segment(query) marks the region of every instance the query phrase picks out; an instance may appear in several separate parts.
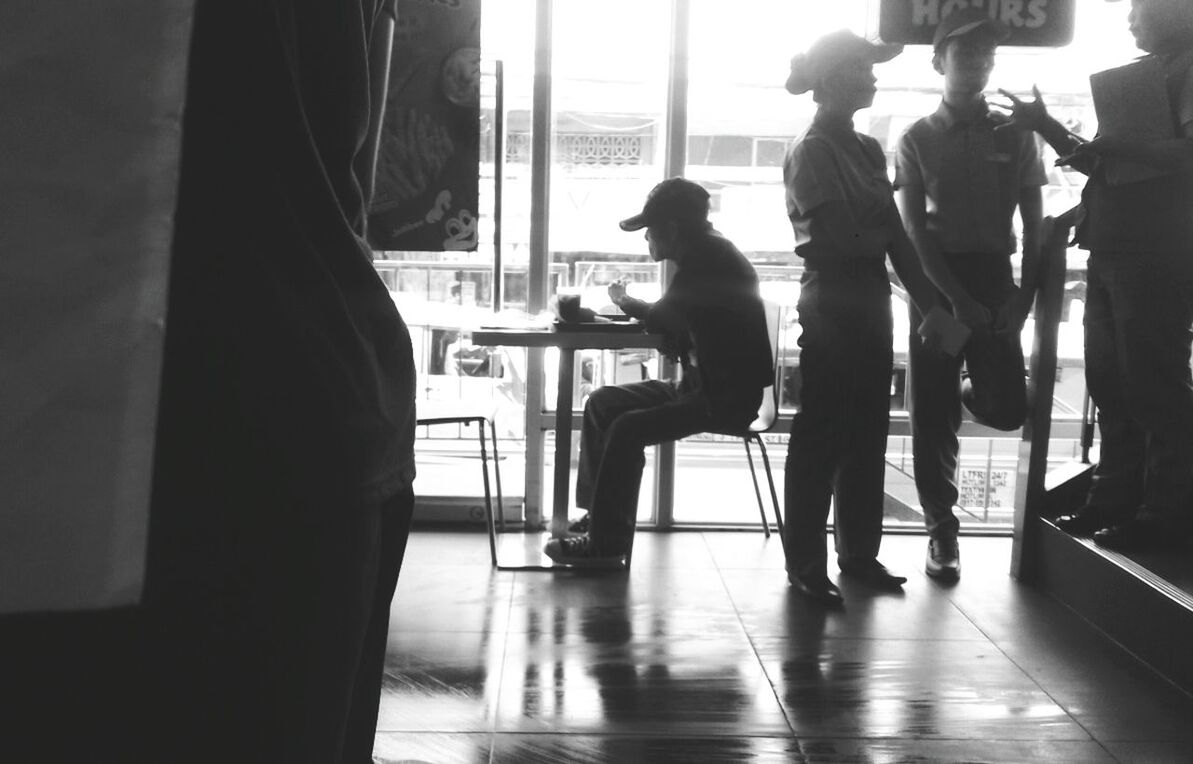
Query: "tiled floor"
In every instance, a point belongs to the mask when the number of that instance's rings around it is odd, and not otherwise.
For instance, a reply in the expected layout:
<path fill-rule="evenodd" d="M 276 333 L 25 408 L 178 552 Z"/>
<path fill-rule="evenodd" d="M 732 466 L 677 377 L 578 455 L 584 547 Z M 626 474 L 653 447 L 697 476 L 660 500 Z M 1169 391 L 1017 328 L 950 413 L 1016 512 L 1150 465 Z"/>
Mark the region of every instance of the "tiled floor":
<path fill-rule="evenodd" d="M 963 538 L 964 577 L 955 587 L 942 587 L 919 573 L 925 541 L 919 536 L 887 537 L 882 559 L 911 578 L 902 595 L 877 594 L 844 581 L 845 609 L 826 613 L 789 589 L 778 542 L 756 533 L 639 534 L 630 575 L 491 571 L 482 533 L 415 532 L 396 595 L 375 758 L 381 762 L 799 762 L 1193 762 L 1193 700 L 1175 691 L 1052 601 L 1008 577 L 1010 539 Z"/>

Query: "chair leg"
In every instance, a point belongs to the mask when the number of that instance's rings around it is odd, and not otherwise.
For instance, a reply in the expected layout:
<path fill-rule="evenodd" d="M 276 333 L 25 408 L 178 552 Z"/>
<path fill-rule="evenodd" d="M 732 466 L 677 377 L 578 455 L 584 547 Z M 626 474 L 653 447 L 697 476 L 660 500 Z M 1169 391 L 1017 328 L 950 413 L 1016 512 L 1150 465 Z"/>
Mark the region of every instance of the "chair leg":
<path fill-rule="evenodd" d="M 766 537 L 769 538 L 770 534 L 769 524 L 766 516 L 762 498 L 750 447 L 750 441 L 753 436 L 743 437 L 743 442 L 747 456 L 752 480 L 755 492 L 763 530 Z"/>
<path fill-rule="evenodd" d="M 485 426 L 486 420 L 482 418 L 476 420 L 478 427 L 479 444 L 482 462 L 482 473 L 484 492 L 485 508 L 492 564 L 495 569 L 498 565 L 497 558 L 496 541 L 493 510 L 488 469 Z"/>
<path fill-rule="evenodd" d="M 776 523 L 781 541 L 785 545 L 786 540 L 783 520 L 781 515 L 780 506 L 765 444 L 760 435 L 756 435 L 756 441 L 759 446 L 762 457 L 771 495 Z"/>
<path fill-rule="evenodd" d="M 494 470 L 493 470 L 496 488 L 497 504 L 497 526 L 500 531 L 504 533 L 506 529 L 505 527 L 502 486 L 500 472 L 498 448 L 495 420 L 489 418 L 488 423 L 492 443 L 492 447 Z"/>

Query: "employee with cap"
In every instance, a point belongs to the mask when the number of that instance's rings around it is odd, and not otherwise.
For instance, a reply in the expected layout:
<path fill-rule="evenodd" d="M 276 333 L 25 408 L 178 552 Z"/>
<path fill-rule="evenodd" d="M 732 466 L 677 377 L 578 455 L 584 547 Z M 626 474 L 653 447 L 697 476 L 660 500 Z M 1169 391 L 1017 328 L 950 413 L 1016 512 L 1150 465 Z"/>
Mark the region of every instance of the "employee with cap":
<path fill-rule="evenodd" d="M 1015 125 L 1038 132 L 1071 167 L 1090 175 L 1081 195 L 1084 212 L 1076 230 L 1076 242 L 1089 252 L 1084 334 L 1087 389 L 1097 407 L 1101 437 L 1100 456 L 1085 504 L 1075 512 L 1057 518 L 1057 526 L 1076 535 L 1093 534 L 1095 543 L 1123 551 L 1189 545 L 1193 540 L 1193 379 L 1190 364 L 1193 317 L 1193 114 L 1193 4 L 1185 0 L 1133 0 L 1126 20 L 1139 48 L 1148 54 L 1136 66 L 1167 92 L 1167 103 L 1157 120 L 1171 131 L 1171 137 L 1145 140 L 1105 135 L 1084 142 L 1049 115 L 1037 90 L 1033 101 L 1022 101 L 1005 91 Z M 1145 170 L 1131 182 L 1118 182 L 1109 175 L 1110 165 L 1125 161 Z"/>
<path fill-rule="evenodd" d="M 853 130 L 853 113 L 872 104 L 877 88 L 872 66 L 896 57 L 901 47 L 874 44 L 844 30 L 824 36 L 792 61 L 786 89 L 794 95 L 811 91 L 819 108 L 809 129 L 790 146 L 784 165 L 787 211 L 795 234 L 795 253 L 805 261 L 799 301 L 801 391 L 791 430 L 785 478 L 787 572 L 790 583 L 812 598 L 829 605 L 842 601 L 841 591 L 827 577 L 826 526 L 831 500 L 835 503 L 836 554 L 842 575 L 878 589 L 898 589 L 906 579 L 891 573 L 877 560 L 883 523 L 885 454 L 889 420 L 889 393 L 893 365 L 891 287 L 886 267 L 887 256 L 918 307 L 926 311 L 936 301 L 899 219 L 882 149 L 876 140 Z"/>
<path fill-rule="evenodd" d="M 913 123 L 898 140 L 895 184 L 905 225 L 925 271 L 956 318 L 972 330 L 960 354 L 949 355 L 931 350 L 914 340 L 910 343 L 909 398 L 915 480 L 930 540 L 925 563 L 926 574 L 940 580 L 954 580 L 960 575 L 956 480 L 962 400 L 977 422 L 1005 431 L 1019 429 L 1026 415 L 1026 383 L 1020 333 L 1035 293 L 1042 208 L 1041 188 L 1047 181 L 1037 144 L 1030 133 L 998 129 L 1010 120 L 989 110 L 983 94 L 993 67 L 997 45 L 1011 33 L 984 9 L 971 8 L 953 12 L 938 25 L 934 36 L 932 65 L 944 77 L 942 102 L 935 112 Z M 1012 221 L 1017 208 L 1022 223 L 1023 251 L 1020 286 L 1013 280 L 1011 256 L 1018 249 Z M 913 333 L 924 318 L 913 304 L 909 309 Z M 965 382 L 961 380 L 962 363 L 968 372 Z"/>
<path fill-rule="evenodd" d="M 733 243 L 713 229 L 708 219 L 710 195 L 702 186 L 681 178 L 672 178 L 657 184 L 647 197 L 642 212 L 619 223 L 624 231 L 644 230 L 651 260 L 673 262 L 675 275 L 661 298 L 652 304 L 629 296 L 620 282 L 609 285 L 609 297 L 624 313 L 643 322 L 648 330 L 666 335 L 663 352 L 681 364 L 680 380 L 652 380 L 598 388 L 588 398 L 583 415 L 576 494 L 577 506 L 589 510 L 588 533 L 549 541 L 544 552 L 556 562 L 579 567 L 620 568 L 632 544 L 645 447 L 707 431 L 744 428 L 755 418 L 764 390 L 774 379 L 765 313 L 754 268 Z"/>

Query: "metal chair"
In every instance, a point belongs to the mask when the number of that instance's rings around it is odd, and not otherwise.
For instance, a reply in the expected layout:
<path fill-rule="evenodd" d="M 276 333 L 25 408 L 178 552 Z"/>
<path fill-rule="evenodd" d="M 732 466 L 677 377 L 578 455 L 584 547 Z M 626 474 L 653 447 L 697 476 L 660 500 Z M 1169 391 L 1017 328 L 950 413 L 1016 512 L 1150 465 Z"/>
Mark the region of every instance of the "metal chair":
<path fill-rule="evenodd" d="M 771 347 L 773 370 L 772 384 L 763 390 L 762 399 L 754 421 L 743 429 L 721 429 L 709 430 L 710 433 L 742 438 L 746 453 L 759 510 L 762 527 L 767 539 L 771 535 L 751 449 L 752 442 L 758 445 L 766 474 L 777 527 L 781 543 L 785 543 L 784 525 L 769 459 L 762 435 L 774 428 L 778 418 L 779 398 L 782 380 L 782 365 L 780 361 L 780 347 L 784 316 L 783 306 L 771 301 L 764 301 L 764 306 L 769 341 Z M 624 567 L 628 572 L 632 560 L 633 544 L 632 538 L 630 548 L 626 555 Z"/>
<path fill-rule="evenodd" d="M 477 425 L 482 469 L 485 511 L 492 565 L 497 569 L 496 524 L 505 530 L 503 504 L 496 430 L 493 411 L 465 403 L 420 401 L 416 417 L 417 425 L 424 426 L 448 424 Z M 493 470 L 497 501 L 496 521 L 490 485 L 485 429 L 487 424 L 491 438 L 493 455 Z"/>
<path fill-rule="evenodd" d="M 772 384 L 764 390 L 761 403 L 754 421 L 742 430 L 717 430 L 712 432 L 742 438 L 746 453 L 758 505 L 762 525 L 766 538 L 771 537 L 750 443 L 757 444 L 762 460 L 768 482 L 777 528 L 782 540 L 784 526 L 772 471 L 762 434 L 772 430 L 778 419 L 779 398 L 782 382 L 782 365 L 780 361 L 780 344 L 783 326 L 784 310 L 782 306 L 772 301 L 764 301 L 765 313 L 774 369 Z"/>

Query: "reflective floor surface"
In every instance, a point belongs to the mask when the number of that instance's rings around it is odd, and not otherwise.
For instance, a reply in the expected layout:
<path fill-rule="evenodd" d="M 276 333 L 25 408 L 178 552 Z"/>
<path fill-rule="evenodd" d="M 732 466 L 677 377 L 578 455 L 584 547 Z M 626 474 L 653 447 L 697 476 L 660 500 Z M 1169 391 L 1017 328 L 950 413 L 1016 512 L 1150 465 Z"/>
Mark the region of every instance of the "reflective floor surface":
<path fill-rule="evenodd" d="M 375 758 L 379 762 L 509 762 L 513 764 L 611 762 L 1193 762 L 1193 700 L 1176 691 L 1049 598 L 1009 578 L 1010 539 L 962 538 L 963 578 L 955 587 L 940 586 L 922 574 L 925 538 L 899 535 L 885 539 L 882 560 L 910 578 L 903 595 L 874 593 L 844 581 L 845 608 L 826 612 L 791 590 L 785 579 L 779 542 L 756 533 L 640 533 L 630 574 L 492 572 L 483 533 L 414 532 L 395 599 Z"/>

